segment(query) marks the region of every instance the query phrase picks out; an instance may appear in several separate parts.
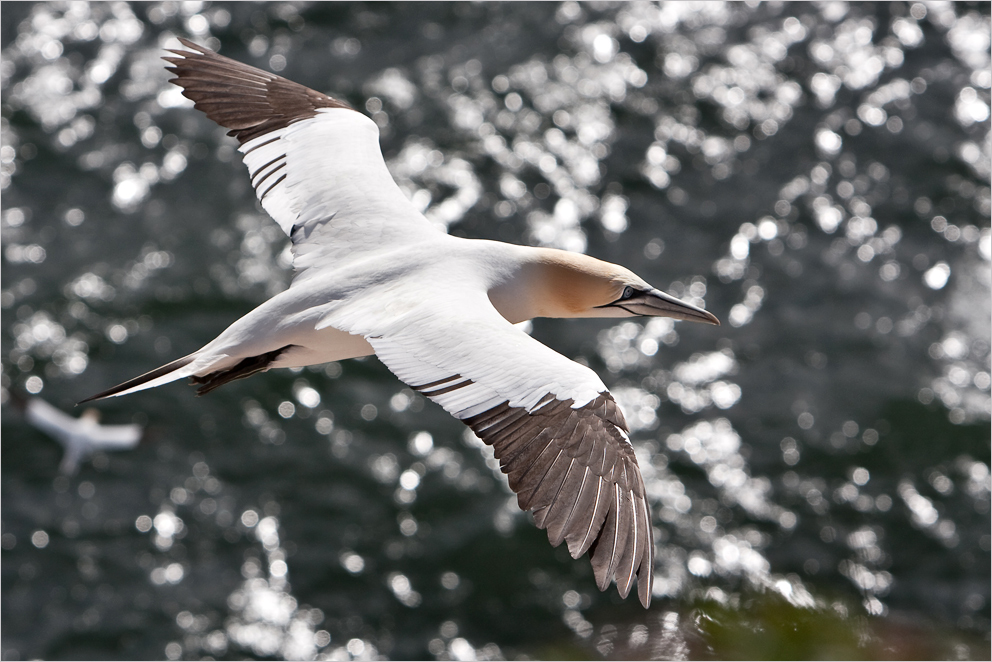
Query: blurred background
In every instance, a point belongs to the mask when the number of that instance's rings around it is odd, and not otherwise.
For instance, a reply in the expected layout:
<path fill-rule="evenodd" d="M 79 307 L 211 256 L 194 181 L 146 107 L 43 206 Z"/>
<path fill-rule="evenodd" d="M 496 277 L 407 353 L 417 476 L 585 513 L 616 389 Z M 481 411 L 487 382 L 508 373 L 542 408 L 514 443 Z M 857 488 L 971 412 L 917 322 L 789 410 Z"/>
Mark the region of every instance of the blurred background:
<path fill-rule="evenodd" d="M 990 24 L 988 3 L 355 3 L 3 3 L 0 187 L 2 194 L 2 659 L 412 659 L 821 657 L 989 659 L 990 560 Z M 77 417 L 76 401 L 191 351 L 290 282 L 288 240 L 257 206 L 232 140 L 181 97 L 160 60 L 179 35 L 345 100 L 378 122 L 386 161 L 401 187 L 432 221 L 457 235 L 571 249 L 626 265 L 653 284 L 718 314 L 721 328 L 657 320 L 533 321 L 533 336 L 597 370 L 626 411 L 658 529 L 655 598 L 650 610 L 595 587 L 587 558 L 574 561 L 518 510 L 490 450 L 438 407 L 403 386 L 374 358 L 254 376 L 200 398 L 180 383 L 97 404 L 106 424 L 139 423 L 146 440 L 132 451 L 94 453 L 75 474 L 60 474 L 61 446 L 28 423 L 17 405 L 38 396 Z"/>

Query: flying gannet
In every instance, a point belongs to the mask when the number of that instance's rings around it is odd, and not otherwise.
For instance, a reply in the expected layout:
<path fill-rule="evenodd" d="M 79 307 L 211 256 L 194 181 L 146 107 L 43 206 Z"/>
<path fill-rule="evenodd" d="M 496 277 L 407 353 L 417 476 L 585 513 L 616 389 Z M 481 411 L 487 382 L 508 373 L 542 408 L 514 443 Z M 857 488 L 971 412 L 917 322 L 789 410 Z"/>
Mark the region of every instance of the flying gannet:
<path fill-rule="evenodd" d="M 661 316 L 719 325 L 714 315 L 660 291 L 624 267 L 567 251 L 453 237 L 436 228 L 416 209 L 392 179 L 380 151 L 378 125 L 343 102 L 181 39 L 187 50 L 170 50 L 173 80 L 196 107 L 236 137 L 259 202 L 291 239 L 295 274 L 291 286 L 243 316 L 200 350 L 86 400 L 122 395 L 188 377 L 204 394 L 230 381 L 273 368 L 299 367 L 375 354 L 398 378 L 468 425 L 494 451 L 522 510 L 532 511 L 537 526 L 547 530 L 552 546 L 565 541 L 574 559 L 589 551 L 597 585 L 603 591 L 614 579 L 622 596 L 627 597 L 636 575 L 639 600 L 647 608 L 652 595 L 654 536 L 644 486 L 621 410 L 596 373 L 550 349 L 513 325 L 537 317 L 555 318 Z"/>
<path fill-rule="evenodd" d="M 25 405 L 25 416 L 28 422 L 59 442 L 64 448 L 64 454 L 59 469 L 61 473 L 72 475 L 77 473 L 80 462 L 96 452 L 106 450 L 118 451 L 134 448 L 140 441 L 144 432 L 143 427 L 136 424 L 114 425 L 103 425 L 99 423 L 100 413 L 95 409 L 86 409 L 79 418 L 69 416 L 40 398 L 30 398 Z"/>

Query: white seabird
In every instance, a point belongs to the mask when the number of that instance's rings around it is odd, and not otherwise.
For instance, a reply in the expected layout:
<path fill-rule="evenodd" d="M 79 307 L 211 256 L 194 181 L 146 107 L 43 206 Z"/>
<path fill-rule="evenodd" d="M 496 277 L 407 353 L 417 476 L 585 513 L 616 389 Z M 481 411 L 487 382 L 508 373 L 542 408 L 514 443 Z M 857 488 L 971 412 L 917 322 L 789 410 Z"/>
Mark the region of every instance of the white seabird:
<path fill-rule="evenodd" d="M 136 424 L 114 425 L 101 425 L 99 421 L 100 415 L 98 411 L 92 408 L 85 410 L 79 418 L 69 416 L 40 398 L 30 398 L 25 407 L 25 416 L 28 422 L 60 443 L 64 448 L 64 454 L 59 469 L 61 473 L 72 475 L 78 472 L 79 463 L 95 452 L 106 450 L 113 451 L 130 449 L 137 446 L 143 435 L 143 427 Z"/>
<path fill-rule="evenodd" d="M 538 316 L 559 318 L 655 316 L 718 324 L 716 316 L 657 290 L 624 267 L 566 251 L 452 237 L 437 229 L 412 205 L 390 176 L 380 150 L 377 124 L 341 101 L 181 39 L 185 48 L 166 58 L 184 95 L 237 139 L 259 201 L 292 240 L 294 278 L 290 287 L 243 316 L 200 350 L 86 400 L 122 395 L 188 377 L 201 395 L 227 382 L 273 368 L 298 367 L 375 354 L 397 377 L 460 419 L 494 450 L 522 509 L 533 511 L 536 525 L 547 530 L 552 546 L 565 541 L 574 559 L 588 551 L 600 591 L 614 581 L 625 598 L 637 576 L 638 596 L 645 608 L 651 601 L 654 561 L 653 531 L 642 479 L 622 414 L 604 384 L 592 370 L 569 360 L 512 325 Z"/>

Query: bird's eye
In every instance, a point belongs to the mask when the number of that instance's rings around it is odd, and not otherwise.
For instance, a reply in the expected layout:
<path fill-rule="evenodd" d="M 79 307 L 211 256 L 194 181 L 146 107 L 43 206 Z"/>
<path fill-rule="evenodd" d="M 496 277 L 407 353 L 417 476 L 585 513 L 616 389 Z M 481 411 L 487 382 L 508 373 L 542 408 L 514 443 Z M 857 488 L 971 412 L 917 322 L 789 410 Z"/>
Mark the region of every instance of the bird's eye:
<path fill-rule="evenodd" d="M 634 289 L 630 286 L 626 286 L 622 294 L 621 299 L 628 299 L 632 297 L 634 293 Z"/>

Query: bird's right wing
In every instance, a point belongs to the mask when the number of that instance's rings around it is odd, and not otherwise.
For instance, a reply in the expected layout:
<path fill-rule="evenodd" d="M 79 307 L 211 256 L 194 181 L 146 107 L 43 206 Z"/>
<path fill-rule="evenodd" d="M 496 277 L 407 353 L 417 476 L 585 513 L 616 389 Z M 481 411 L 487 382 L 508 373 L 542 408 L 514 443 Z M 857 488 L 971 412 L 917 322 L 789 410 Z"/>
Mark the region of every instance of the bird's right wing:
<path fill-rule="evenodd" d="M 366 252 L 419 242 L 440 233 L 410 202 L 391 177 L 380 152 L 378 127 L 371 119 L 342 102 L 291 81 L 218 54 L 188 40 L 179 39 L 188 50 L 173 50 L 178 57 L 166 57 L 176 78 L 171 79 L 198 108 L 237 138 L 257 196 L 263 207 L 292 239 L 297 280 L 306 278 L 323 264 L 336 264 Z"/>
<path fill-rule="evenodd" d="M 100 425 L 90 433 L 90 438 L 94 449 L 120 450 L 131 448 L 137 445 L 143 436 L 144 428 L 137 424 L 127 424 L 125 425 Z"/>
<path fill-rule="evenodd" d="M 639 599 L 646 607 L 650 601 L 653 578 L 654 537 L 644 485 L 623 417 L 610 393 L 593 371 L 566 358 L 511 325 L 494 309 L 485 294 L 448 293 L 446 298 L 424 292 L 420 303 L 395 316 L 392 321 L 364 333 L 380 360 L 403 381 L 433 400 L 470 427 L 494 451 L 522 510 L 532 510 L 538 527 L 547 529 L 550 541 L 556 546 L 565 540 L 574 559 L 590 550 L 594 574 L 601 591 L 614 579 L 622 596 L 627 596 L 636 575 Z M 336 323 L 342 327 L 348 323 L 343 315 Z M 360 332 L 358 321 L 351 331 Z"/>

